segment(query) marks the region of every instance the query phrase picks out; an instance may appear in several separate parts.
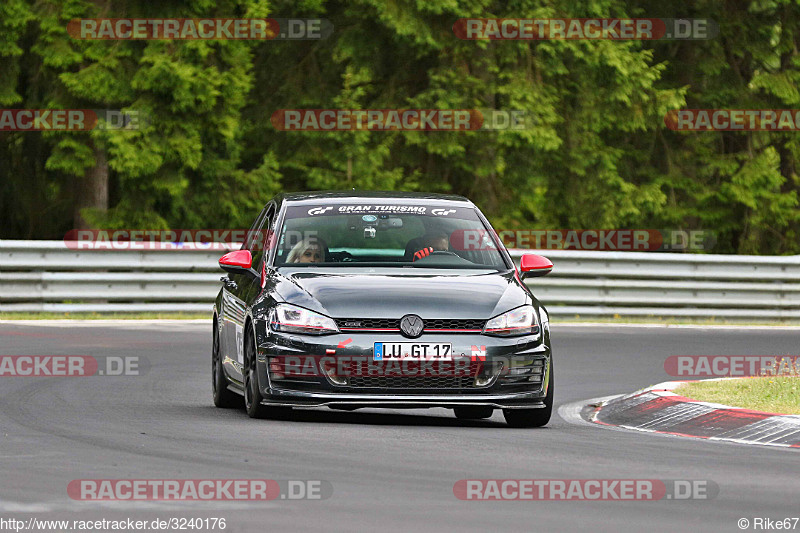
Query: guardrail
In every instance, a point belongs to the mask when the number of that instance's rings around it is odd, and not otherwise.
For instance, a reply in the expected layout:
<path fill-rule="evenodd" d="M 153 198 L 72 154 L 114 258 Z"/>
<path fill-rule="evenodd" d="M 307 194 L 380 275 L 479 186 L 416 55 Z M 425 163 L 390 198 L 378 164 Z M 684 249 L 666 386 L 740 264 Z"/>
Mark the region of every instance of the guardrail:
<path fill-rule="evenodd" d="M 548 277 L 530 279 L 528 283 L 554 317 L 652 316 L 760 319 L 777 320 L 800 318 L 800 256 L 744 256 L 548 250 L 539 252 L 553 260 L 554 270 Z M 209 312 L 223 273 L 216 265 L 221 251 L 189 249 L 163 250 L 76 250 L 68 248 L 63 241 L 7 241 L 0 241 L 0 312 Z M 523 250 L 511 250 L 517 262 Z"/>

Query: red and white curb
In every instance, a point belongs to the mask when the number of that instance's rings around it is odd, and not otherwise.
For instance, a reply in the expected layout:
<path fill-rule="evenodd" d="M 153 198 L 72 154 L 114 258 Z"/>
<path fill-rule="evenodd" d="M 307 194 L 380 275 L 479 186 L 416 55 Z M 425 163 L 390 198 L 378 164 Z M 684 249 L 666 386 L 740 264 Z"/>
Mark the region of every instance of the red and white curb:
<path fill-rule="evenodd" d="M 586 408 L 583 414 L 585 419 L 594 423 L 646 432 L 701 438 L 709 440 L 794 448 L 800 448 L 800 415 L 784 415 L 767 413 L 693 400 L 676 394 L 671 391 L 687 381 L 674 381 L 663 383 L 629 394 L 607 400 Z"/>

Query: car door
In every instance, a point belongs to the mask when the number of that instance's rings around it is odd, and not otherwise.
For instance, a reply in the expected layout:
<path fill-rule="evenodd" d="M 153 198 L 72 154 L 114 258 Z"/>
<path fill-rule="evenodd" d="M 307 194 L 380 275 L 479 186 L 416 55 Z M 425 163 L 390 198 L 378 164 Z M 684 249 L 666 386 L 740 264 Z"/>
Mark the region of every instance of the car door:
<path fill-rule="evenodd" d="M 242 298 L 242 291 L 256 276 L 249 274 L 236 274 L 228 273 L 222 280 L 222 328 L 220 337 L 223 363 L 226 371 L 230 377 L 241 382 L 243 378 L 242 372 L 243 356 L 243 329 L 246 312 L 245 302 Z M 241 249 L 251 250 L 257 240 L 256 236 L 264 223 L 268 209 L 266 206 L 256 219 L 248 231 Z"/>

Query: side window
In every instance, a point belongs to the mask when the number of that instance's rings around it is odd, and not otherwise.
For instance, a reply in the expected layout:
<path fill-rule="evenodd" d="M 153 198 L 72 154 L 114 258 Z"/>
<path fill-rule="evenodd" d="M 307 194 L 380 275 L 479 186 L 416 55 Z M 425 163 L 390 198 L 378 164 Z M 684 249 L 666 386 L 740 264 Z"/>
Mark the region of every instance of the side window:
<path fill-rule="evenodd" d="M 261 213 L 260 213 L 246 233 L 243 244 L 242 243 L 241 251 L 246 249 L 252 251 L 253 242 L 258 229 L 260 228 L 268 208 L 264 208 Z"/>
<path fill-rule="evenodd" d="M 274 204 L 267 208 L 265 216 L 261 217 L 257 227 L 251 231 L 248 237 L 248 248 L 251 252 L 253 259 L 252 263 L 255 270 L 260 272 L 261 268 L 261 264 L 270 241 L 269 235 L 275 211 Z"/>

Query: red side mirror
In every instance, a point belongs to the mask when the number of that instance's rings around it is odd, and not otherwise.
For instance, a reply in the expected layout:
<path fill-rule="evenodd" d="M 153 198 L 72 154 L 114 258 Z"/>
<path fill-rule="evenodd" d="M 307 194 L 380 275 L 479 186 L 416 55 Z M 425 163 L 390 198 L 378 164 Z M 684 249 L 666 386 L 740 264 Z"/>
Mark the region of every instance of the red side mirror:
<path fill-rule="evenodd" d="M 539 277 L 549 274 L 553 268 L 553 263 L 548 258 L 535 254 L 523 254 L 521 258 L 520 269 L 522 278 L 531 277 Z"/>
<path fill-rule="evenodd" d="M 252 268 L 252 256 L 249 250 L 239 250 L 225 254 L 219 261 L 219 266 L 225 270 L 231 272 L 235 272 Z"/>

